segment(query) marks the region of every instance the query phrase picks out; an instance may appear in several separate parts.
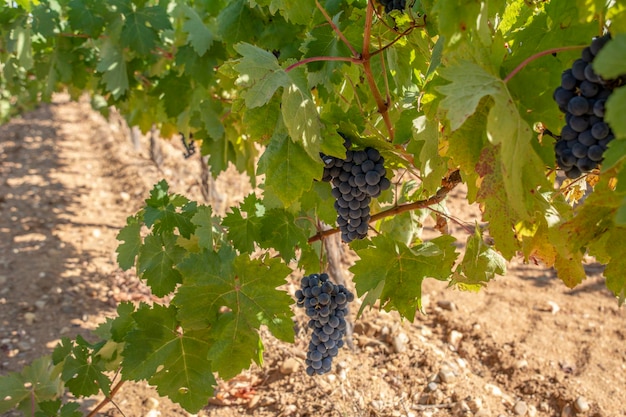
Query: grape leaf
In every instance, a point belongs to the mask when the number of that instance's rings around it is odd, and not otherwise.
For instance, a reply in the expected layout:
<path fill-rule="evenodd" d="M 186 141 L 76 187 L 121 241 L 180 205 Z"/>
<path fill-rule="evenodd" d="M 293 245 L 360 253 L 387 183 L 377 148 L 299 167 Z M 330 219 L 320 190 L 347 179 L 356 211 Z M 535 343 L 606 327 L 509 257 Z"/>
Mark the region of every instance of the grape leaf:
<path fill-rule="evenodd" d="M 117 308 L 117 316 L 111 324 L 111 339 L 119 343 L 123 342 L 126 335 L 131 331 L 134 326 L 134 322 L 131 315 L 134 313 L 135 309 L 134 305 L 130 302 L 121 302 Z"/>
<path fill-rule="evenodd" d="M 271 53 L 252 45 L 245 43 L 235 45 L 235 50 L 242 55 L 242 59 L 234 68 L 239 72 L 241 81 L 248 85 L 252 85 L 241 95 L 245 98 L 246 107 L 251 108 L 262 106 L 268 103 L 278 88 L 288 85 L 289 80 L 288 76 L 278 64 L 276 57 Z"/>
<path fill-rule="evenodd" d="M 297 247 L 307 244 L 307 237 L 299 226 L 296 225 L 294 216 L 286 210 L 277 208 L 268 211 L 261 220 L 261 234 L 263 238 L 261 246 L 267 248 L 274 248 L 279 251 L 282 258 L 287 262 L 295 258 L 295 251 Z"/>
<path fill-rule="evenodd" d="M 92 355 L 93 351 L 92 346 L 79 335 L 76 337 L 76 343 L 73 347 L 71 353 L 65 360 L 63 366 L 62 377 L 65 382 L 66 387 L 76 396 L 89 396 L 97 394 L 101 390 L 105 395 L 109 395 L 111 382 L 109 378 L 104 373 L 106 370 L 99 361 L 94 360 Z"/>
<path fill-rule="evenodd" d="M 96 68 L 97 71 L 103 73 L 102 79 L 106 86 L 106 90 L 112 93 L 115 99 L 118 99 L 125 94 L 129 87 L 129 82 L 128 78 L 126 62 L 123 55 L 122 49 L 109 38 L 103 40 L 100 55 L 101 59 Z"/>
<path fill-rule="evenodd" d="M 310 94 L 303 71 L 299 68 L 290 71 L 289 75 L 291 81 L 283 90 L 281 109 L 284 123 L 293 142 L 300 142 L 313 161 L 319 158 L 319 153 L 321 149 L 321 126 L 317 109 L 314 101 Z"/>
<path fill-rule="evenodd" d="M 244 200 L 238 209 L 237 207 L 231 207 L 231 212 L 223 219 L 222 224 L 228 228 L 227 235 L 232 242 L 234 247 L 243 253 L 244 252 L 252 253 L 255 248 L 255 242 L 261 240 L 260 225 L 260 216 L 264 212 L 264 208 L 258 201 L 254 194 L 250 194 Z M 242 211 L 247 213 L 245 217 L 242 215 Z"/>
<path fill-rule="evenodd" d="M 626 138 L 626 121 L 622 112 L 625 107 L 626 109 L 626 90 L 622 87 L 613 92 L 607 101 L 606 106 L 606 112 L 605 119 L 615 134 L 617 138 Z"/>
<path fill-rule="evenodd" d="M 135 265 L 135 259 L 138 253 L 142 243 L 140 234 L 141 224 L 136 216 L 131 216 L 127 218 L 127 225 L 121 229 L 116 238 L 119 241 L 125 242 L 119 244 L 116 250 L 117 254 L 117 261 L 120 267 L 124 270 L 128 270 Z"/>
<path fill-rule="evenodd" d="M 311 188 L 313 179 L 321 179 L 322 171 L 321 159 L 313 160 L 300 144 L 289 139 L 287 135 L 281 132 L 276 132 L 258 162 L 258 172 L 267 174 L 265 184 L 281 201 L 286 208 L 298 199 Z"/>
<path fill-rule="evenodd" d="M 151 52 L 157 43 L 159 30 L 172 29 L 167 12 L 162 6 L 151 6 L 136 9 L 125 14 L 125 20 L 121 35 L 122 45 L 130 48 L 140 54 L 145 55 Z"/>
<path fill-rule="evenodd" d="M 202 19 L 194 9 L 185 4 L 178 4 L 177 7 L 181 8 L 187 20 L 183 25 L 183 29 L 188 35 L 188 40 L 198 55 L 203 56 L 210 48 L 213 42 L 213 34 L 209 28 L 205 24 Z"/>
<path fill-rule="evenodd" d="M 0 377 L 0 413 L 6 412 L 14 408 L 18 408 L 26 415 L 32 414 L 32 402 L 34 399 L 35 404 L 41 401 L 53 399 L 61 395 L 62 391 L 62 385 L 58 373 L 54 372 L 50 356 L 43 356 L 32 361 L 32 363 L 22 369 L 20 373 L 14 372 Z"/>
<path fill-rule="evenodd" d="M 210 333 L 215 342 L 211 345 L 209 353 L 213 368 L 222 377 L 228 379 L 249 367 L 251 359 L 260 364 L 261 347 L 258 332 L 260 325 L 266 325 L 273 334 L 282 340 L 293 341 L 293 328 L 290 306 L 293 301 L 286 292 L 276 292 L 276 287 L 285 284 L 285 278 L 291 270 L 279 260 L 266 257 L 262 259 L 251 259 L 246 255 L 237 255 L 231 250 L 221 249 L 219 253 L 209 252 L 191 255 L 178 267 L 186 279 L 172 302 L 180 308 L 179 316 L 185 327 L 199 328 L 212 322 L 217 324 L 211 328 Z M 230 313 L 218 313 L 221 306 L 228 307 Z"/>
<path fill-rule="evenodd" d="M 174 290 L 177 284 L 181 282 L 181 278 L 180 273 L 172 267 L 178 263 L 185 254 L 185 250 L 176 245 L 177 236 L 166 234 L 160 235 L 152 234 L 146 237 L 143 245 L 140 250 L 137 262 L 137 269 L 142 278 L 146 280 L 151 289 L 154 294 L 160 297 L 167 295 Z"/>
<path fill-rule="evenodd" d="M 516 253 L 519 248 L 519 242 L 514 233 L 513 224 L 512 220 L 515 216 L 508 204 L 506 196 L 502 191 L 504 187 L 504 181 L 502 172 L 498 169 L 500 162 L 499 148 L 494 147 L 487 147 L 482 151 L 481 158 L 476 167 L 476 172 L 483 178 L 477 195 L 478 200 L 484 202 L 483 219 L 489 222 L 489 232 L 494 239 L 497 248 L 508 260 Z"/>
<path fill-rule="evenodd" d="M 253 34 L 258 33 L 258 29 L 263 27 L 265 22 L 260 18 L 258 13 L 248 7 L 247 0 L 236 0 L 229 1 L 227 6 L 223 8 L 217 17 L 218 27 L 218 32 L 221 38 L 227 40 L 232 45 L 248 38 Z"/>
<path fill-rule="evenodd" d="M 98 37 L 102 31 L 105 21 L 101 14 L 107 11 L 102 9 L 102 3 L 97 1 L 70 0 L 69 5 L 70 8 L 68 14 L 69 21 L 72 28 L 88 35 L 94 38 Z"/>
<path fill-rule="evenodd" d="M 356 251 L 360 259 L 349 269 L 354 275 L 354 280 L 359 296 L 373 290 L 380 291 L 379 285 L 384 281 L 384 286 L 380 294 L 381 307 L 388 311 L 394 309 L 409 320 L 413 321 L 417 309 L 421 310 L 421 289 L 422 281 L 428 277 L 444 280 L 448 278 L 457 255 L 452 244 L 455 239 L 450 236 L 443 236 L 411 247 L 381 235 L 372 239 L 372 246 Z"/>
<path fill-rule="evenodd" d="M 626 33 L 620 33 L 615 35 L 600 51 L 593 61 L 593 69 L 606 80 L 613 79 L 626 74 Z"/>
<path fill-rule="evenodd" d="M 196 202 L 190 202 L 187 198 L 177 194 L 170 195 L 168 192 L 169 187 L 166 181 L 162 180 L 150 191 L 150 197 L 146 201 L 146 206 L 143 218 L 145 223 L 149 227 L 154 226 L 153 231 L 159 233 L 167 233 L 177 229 L 183 237 L 189 238 L 195 229 L 191 221 L 191 217 L 196 213 Z M 179 214 L 178 208 L 182 209 Z"/>
<path fill-rule="evenodd" d="M 155 385 L 160 395 L 167 396 L 178 403 L 189 412 L 195 413 L 205 406 L 216 384 L 207 354 L 209 348 L 207 331 L 182 331 L 178 328 L 179 324 L 176 318 L 177 310 L 172 304 L 168 307 L 155 304 L 151 307 L 142 303 L 139 309 L 132 315 L 137 327 L 126 336 L 122 373 L 124 378 L 134 380 L 146 379 L 151 384 Z"/>
<path fill-rule="evenodd" d="M 624 237 L 626 234 L 626 228 L 622 227 L 616 227 L 611 230 L 607 239 L 606 250 L 608 256 L 610 256 L 610 261 L 603 272 L 606 279 L 606 286 L 618 299 L 620 305 L 623 305 L 626 299 L 626 278 L 624 274 L 626 266 L 626 255 Z"/>
<path fill-rule="evenodd" d="M 196 214 L 191 218 L 191 222 L 196 226 L 195 235 L 198 237 L 200 246 L 209 250 L 213 249 L 213 225 L 212 210 L 210 206 L 201 206 L 197 208 Z"/>
<path fill-rule="evenodd" d="M 506 261 L 502 256 L 491 247 L 485 243 L 479 227 L 480 226 L 476 225 L 474 234 L 468 237 L 464 256 L 461 262 L 457 267 L 454 274 L 453 283 L 464 289 L 478 290 L 483 286 L 494 278 L 496 274 L 503 275 L 506 273 Z"/>

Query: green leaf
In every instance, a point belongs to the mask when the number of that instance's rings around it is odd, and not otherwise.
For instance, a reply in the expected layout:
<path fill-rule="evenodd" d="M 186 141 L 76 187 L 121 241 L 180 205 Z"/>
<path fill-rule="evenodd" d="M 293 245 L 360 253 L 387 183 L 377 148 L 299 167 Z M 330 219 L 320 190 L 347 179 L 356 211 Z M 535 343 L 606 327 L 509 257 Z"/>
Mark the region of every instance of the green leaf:
<path fill-rule="evenodd" d="M 304 193 L 310 189 L 314 179 L 321 179 L 323 168 L 318 154 L 316 160 L 311 159 L 310 155 L 303 149 L 300 143 L 290 140 L 286 134 L 278 132 L 273 135 L 258 164 L 258 172 L 266 174 L 266 187 L 272 191 L 280 199 L 286 208 L 299 199 Z"/>
<path fill-rule="evenodd" d="M 185 4 L 179 4 L 178 7 L 182 9 L 184 14 L 187 19 L 183 25 L 183 29 L 188 35 L 188 40 L 198 55 L 203 56 L 210 48 L 213 42 L 213 34 L 199 15 L 197 11 Z"/>
<path fill-rule="evenodd" d="M 211 250 L 213 249 L 213 225 L 212 210 L 210 206 L 199 206 L 196 213 L 191 219 L 191 221 L 196 227 L 195 234 L 199 239 L 199 245 L 204 248 Z"/>
<path fill-rule="evenodd" d="M 96 1 L 70 0 L 69 5 L 68 17 L 70 24 L 73 29 L 86 34 L 94 38 L 98 37 L 102 31 L 105 21 L 101 14 L 107 10 L 103 8 L 103 3 Z"/>
<path fill-rule="evenodd" d="M 453 283 L 463 289 L 477 290 L 493 279 L 496 274 L 501 275 L 506 274 L 506 260 L 490 246 L 484 242 L 479 225 L 476 225 L 474 234 L 468 237 L 464 257 L 455 272 Z"/>
<path fill-rule="evenodd" d="M 261 220 L 261 234 L 263 238 L 261 245 L 266 248 L 274 248 L 279 251 L 282 258 L 287 262 L 295 258 L 295 251 L 297 247 L 307 244 L 307 237 L 301 228 L 296 225 L 294 216 L 289 212 L 283 209 L 276 208 L 268 211 Z"/>
<path fill-rule="evenodd" d="M 264 23 L 255 12 L 248 7 L 247 0 L 236 0 L 229 1 L 227 6 L 223 8 L 217 17 L 218 27 L 218 31 L 221 38 L 227 40 L 230 45 L 236 44 L 238 42 L 247 39 L 253 34 L 258 33 L 260 27 L 261 29 Z"/>
<path fill-rule="evenodd" d="M 62 376 L 66 386 L 73 395 L 78 396 L 89 396 L 97 394 L 101 390 L 107 396 L 110 392 L 111 380 L 103 373 L 106 371 L 102 365 L 92 357 L 93 350 L 90 345 L 79 335 L 76 339 L 76 343 L 72 350 L 71 355 L 66 358 L 63 367 Z"/>
<path fill-rule="evenodd" d="M 615 79 L 622 75 L 626 75 L 626 33 L 619 33 L 603 47 L 593 61 L 593 69 L 606 80 Z"/>
<path fill-rule="evenodd" d="M 211 336 L 215 341 L 211 346 L 209 353 L 213 368 L 225 379 L 231 378 L 250 366 L 252 360 L 260 364 L 261 347 L 258 331 L 261 325 L 266 325 L 275 336 L 286 341 L 293 341 L 293 328 L 290 305 L 294 302 L 287 293 L 275 289 L 285 283 L 285 277 L 292 271 L 279 260 L 267 257 L 252 260 L 246 255 L 236 256 L 233 251 L 221 249 L 219 253 L 207 252 L 200 254 L 193 254 L 179 266 L 185 280 L 172 302 L 180 308 L 179 316 L 184 327 L 201 328 L 217 321 L 210 331 Z M 229 313 L 219 313 L 221 306 L 228 307 Z"/>
<path fill-rule="evenodd" d="M 316 106 L 306 86 L 306 82 L 300 79 L 303 75 L 297 68 L 289 73 L 292 82 L 285 87 L 282 96 L 282 109 L 283 121 L 291 138 L 294 142 L 301 143 L 305 150 L 313 160 L 318 160 L 321 147 L 321 125 Z"/>
<path fill-rule="evenodd" d="M 109 38 L 103 40 L 103 42 L 100 55 L 101 59 L 96 68 L 97 71 L 103 73 L 102 79 L 106 86 L 106 90 L 113 94 L 114 98 L 118 99 L 125 94 L 129 87 L 129 83 L 126 64 L 123 54 L 122 49 Z"/>
<path fill-rule="evenodd" d="M 425 278 L 430 277 L 441 280 L 447 280 L 452 273 L 451 269 L 457 256 L 452 244 L 455 239 L 450 236 L 442 236 L 431 241 L 422 243 L 410 248 L 403 243 L 395 241 L 383 235 L 372 238 L 372 247 L 356 250 L 360 259 L 349 269 L 354 275 L 354 280 L 359 296 L 371 291 L 380 292 L 381 307 L 388 311 L 394 309 L 409 320 L 413 321 L 417 309 L 421 310 L 421 290 L 422 282 Z M 381 292 L 380 283 L 385 283 Z"/>
<path fill-rule="evenodd" d="M 134 51 L 142 55 L 148 55 L 156 45 L 159 37 L 158 31 L 172 28 L 166 10 L 160 6 L 152 6 L 150 7 L 145 7 L 131 11 L 125 15 L 125 22 L 122 30 L 121 37 L 122 45 L 130 48 Z"/>
<path fill-rule="evenodd" d="M 623 305 L 626 299 L 626 277 L 624 273 L 626 266 L 626 242 L 623 241 L 626 234 L 626 228 L 622 227 L 616 227 L 611 230 L 610 235 L 607 239 L 606 250 L 610 260 L 604 271 L 604 275 L 606 278 L 606 286 L 618 299 L 620 305 Z"/>
<path fill-rule="evenodd" d="M 254 194 L 249 194 L 244 200 L 238 209 L 237 207 L 231 207 L 231 212 L 222 220 L 222 225 L 228 228 L 227 234 L 236 249 L 243 253 L 245 252 L 252 253 L 255 248 L 255 242 L 260 241 L 262 236 L 260 230 L 260 217 L 265 212 L 263 207 Z M 242 212 L 247 213 L 244 218 Z"/>
<path fill-rule="evenodd" d="M 62 385 L 58 373 L 54 372 L 53 366 L 50 356 L 44 356 L 34 360 L 31 364 L 25 367 L 18 373 L 11 373 L 0 377 L 0 413 L 6 412 L 14 408 L 18 408 L 26 415 L 31 414 L 32 406 L 32 400 L 36 403 L 56 398 L 62 394 Z"/>
<path fill-rule="evenodd" d="M 151 234 L 145 238 L 144 243 L 139 252 L 137 263 L 137 269 L 142 278 L 146 280 L 151 289 L 154 294 L 160 297 L 167 295 L 174 290 L 177 284 L 181 282 L 181 277 L 179 272 L 174 267 L 186 253 L 184 249 L 176 245 L 177 236 L 171 235 L 159 235 Z"/>
<path fill-rule="evenodd" d="M 606 112 L 605 119 L 615 134 L 617 138 L 626 138 L 626 119 L 623 115 L 622 111 L 626 108 L 626 89 L 622 87 L 615 90 L 606 102 Z"/>
<path fill-rule="evenodd" d="M 113 321 L 111 325 L 111 339 L 116 342 L 121 343 L 123 342 L 126 336 L 134 327 L 134 322 L 131 315 L 134 313 L 135 309 L 134 305 L 130 302 L 121 302 L 117 308 L 117 317 Z"/>
<path fill-rule="evenodd" d="M 120 267 L 124 270 L 128 270 L 135 265 L 135 259 L 140 249 L 142 243 L 140 234 L 141 224 L 136 216 L 131 216 L 127 218 L 127 225 L 121 229 L 116 238 L 120 242 L 125 242 L 119 244 L 116 250 L 117 254 L 117 261 Z"/>
<path fill-rule="evenodd" d="M 190 202 L 187 198 L 177 194 L 170 195 L 168 192 L 169 187 L 165 180 L 161 180 L 153 189 L 150 194 L 150 198 L 146 200 L 146 206 L 144 216 L 144 222 L 149 227 L 154 226 L 154 232 L 159 233 L 168 233 L 177 229 L 183 237 L 188 239 L 196 228 L 191 221 L 191 217 L 196 213 L 196 202 Z"/>
<path fill-rule="evenodd" d="M 286 86 L 289 82 L 289 78 L 282 68 L 280 67 L 276 58 L 273 54 L 257 47 L 246 43 L 235 45 L 235 50 L 243 57 L 234 68 L 238 71 L 240 75 L 239 79 L 242 84 L 251 86 L 242 95 L 248 108 L 253 108 L 265 105 L 269 102 L 278 88 Z"/>
<path fill-rule="evenodd" d="M 172 305 L 168 307 L 155 304 L 151 307 L 143 303 L 133 315 L 137 327 L 127 335 L 122 370 L 124 378 L 134 380 L 146 379 L 151 384 L 156 386 L 160 395 L 167 396 L 190 412 L 195 413 L 205 406 L 216 384 L 210 362 L 206 359 L 209 346 L 206 331 L 181 331 L 176 317 L 177 309 Z"/>

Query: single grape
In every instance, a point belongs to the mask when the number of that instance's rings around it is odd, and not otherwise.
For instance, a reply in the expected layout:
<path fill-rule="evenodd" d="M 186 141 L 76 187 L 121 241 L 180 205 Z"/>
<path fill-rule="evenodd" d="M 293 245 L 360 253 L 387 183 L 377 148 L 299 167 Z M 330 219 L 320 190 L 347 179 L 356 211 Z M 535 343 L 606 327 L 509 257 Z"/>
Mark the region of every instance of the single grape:
<path fill-rule="evenodd" d="M 574 96 L 568 103 L 567 108 L 569 112 L 576 116 L 581 116 L 585 114 L 589 109 L 589 104 L 586 98 L 578 96 Z"/>
<path fill-rule="evenodd" d="M 602 161 L 603 157 L 604 149 L 599 145 L 592 145 L 594 146 L 590 146 L 588 152 L 587 157 L 592 161 L 598 162 Z"/>
<path fill-rule="evenodd" d="M 604 122 L 596 122 L 591 128 L 591 133 L 594 138 L 598 140 L 599 140 L 603 139 L 609 135 L 610 131 L 609 125 Z"/>

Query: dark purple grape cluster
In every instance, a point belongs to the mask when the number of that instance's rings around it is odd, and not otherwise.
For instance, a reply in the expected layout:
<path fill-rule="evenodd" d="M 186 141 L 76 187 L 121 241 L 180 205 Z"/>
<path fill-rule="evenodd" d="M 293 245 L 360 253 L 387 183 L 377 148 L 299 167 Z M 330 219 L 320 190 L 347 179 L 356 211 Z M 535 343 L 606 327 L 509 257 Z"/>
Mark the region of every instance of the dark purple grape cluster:
<path fill-rule="evenodd" d="M 328 274 L 312 274 L 301 279 L 301 289 L 296 290 L 297 306 L 305 309 L 306 313 L 309 318 L 308 327 L 313 330 L 308 348 L 307 357 L 305 361 L 307 367 L 306 372 L 309 376 L 325 374 L 331 370 L 333 357 L 337 356 L 339 350 L 344 344 L 343 337 L 346 331 L 347 325 L 345 318 L 348 314 L 348 304 L 354 300 L 354 295 L 342 285 L 336 285 L 330 281 Z"/>
<path fill-rule="evenodd" d="M 604 120 L 606 101 L 614 89 L 621 84 L 621 80 L 605 80 L 595 73 L 592 67 L 592 63 L 595 57 L 602 48 L 610 39 L 610 34 L 600 37 L 594 38 L 590 45 L 583 50 L 581 58 L 577 59 L 570 68 L 564 71 L 561 78 L 561 84 L 555 91 L 553 96 L 560 109 L 565 115 L 566 125 L 562 128 L 560 137 L 555 144 L 555 152 L 558 165 L 570 179 L 578 178 L 581 174 L 596 169 L 603 159 L 603 153 L 614 136 L 609 126 Z"/>
<path fill-rule="evenodd" d="M 397 10 L 404 11 L 406 6 L 406 0 L 378 0 L 381 5 L 385 7 L 385 13 L 389 13 L 393 10 Z"/>
<path fill-rule="evenodd" d="M 372 198 L 378 197 L 382 192 L 390 187 L 391 183 L 386 176 L 386 171 L 384 167 L 384 159 L 376 149 L 369 147 L 363 150 L 351 150 L 351 141 L 345 137 L 344 145 L 347 151 L 345 159 L 324 155 L 320 155 L 325 165 L 322 181 L 331 182 L 333 186 L 332 193 L 336 200 L 334 206 L 338 214 L 337 223 L 341 231 L 343 241 L 348 243 L 356 239 L 364 239 L 367 235 L 370 217 L 370 203 Z"/>

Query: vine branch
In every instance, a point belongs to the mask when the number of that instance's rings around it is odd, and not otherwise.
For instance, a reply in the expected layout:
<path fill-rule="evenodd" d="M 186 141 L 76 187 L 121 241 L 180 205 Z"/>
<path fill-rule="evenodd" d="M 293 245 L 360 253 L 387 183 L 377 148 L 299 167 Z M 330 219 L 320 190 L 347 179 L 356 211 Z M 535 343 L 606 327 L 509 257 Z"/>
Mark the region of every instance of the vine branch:
<path fill-rule="evenodd" d="M 316 5 L 335 32 L 339 37 L 347 46 L 350 50 L 354 58 L 360 58 L 360 55 L 333 21 L 330 17 L 326 11 L 321 5 L 318 0 L 316 0 Z"/>
<path fill-rule="evenodd" d="M 503 80 L 505 84 L 509 82 L 513 76 L 514 76 L 520 71 L 527 65 L 531 62 L 543 56 L 559 52 L 581 49 L 585 48 L 585 46 L 568 46 L 564 47 L 561 47 L 549 49 L 535 54 L 527 58 L 523 61 L 506 76 Z"/>
<path fill-rule="evenodd" d="M 121 388 L 125 382 L 125 380 L 120 380 L 112 389 L 109 395 L 104 398 L 87 416 L 88 417 L 93 417 L 97 415 L 98 411 L 102 409 L 105 405 L 112 401 L 112 399 L 114 396 Z"/>
<path fill-rule="evenodd" d="M 377 105 L 378 111 L 382 116 L 389 133 L 389 141 L 393 143 L 394 133 L 394 129 L 388 113 L 389 103 L 384 100 L 379 90 L 372 73 L 370 62 L 371 55 L 369 49 L 370 48 L 371 32 L 374 11 L 372 3 L 373 0 L 369 0 L 367 4 L 362 53 L 362 64 L 366 78 Z"/>
<path fill-rule="evenodd" d="M 461 178 L 459 170 L 455 170 L 446 176 L 442 181 L 442 185 L 433 196 L 426 199 L 400 205 L 388 209 L 376 214 L 371 217 L 370 222 L 374 222 L 380 219 L 391 216 L 400 214 L 404 212 L 417 210 L 437 204 L 443 200 L 447 195 L 451 191 L 461 182 Z M 340 232 L 339 227 L 327 230 L 321 231 L 308 239 L 309 244 L 323 239 L 336 233 Z"/>

